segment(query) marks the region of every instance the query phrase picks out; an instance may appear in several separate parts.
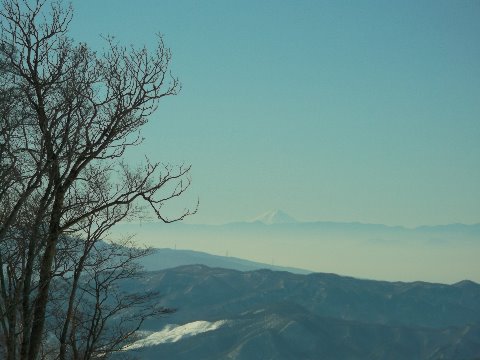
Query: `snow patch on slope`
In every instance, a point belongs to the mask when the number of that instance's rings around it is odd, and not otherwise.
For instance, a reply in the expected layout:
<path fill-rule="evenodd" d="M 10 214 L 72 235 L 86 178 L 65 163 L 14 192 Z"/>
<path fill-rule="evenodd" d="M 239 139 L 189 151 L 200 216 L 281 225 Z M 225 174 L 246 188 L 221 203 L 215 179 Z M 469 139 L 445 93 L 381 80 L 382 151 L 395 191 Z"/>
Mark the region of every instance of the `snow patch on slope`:
<path fill-rule="evenodd" d="M 226 324 L 228 320 L 222 320 L 214 322 L 202 321 L 197 321 L 181 325 L 167 325 L 160 331 L 151 333 L 146 337 L 131 344 L 123 348 L 124 351 L 139 349 L 144 347 L 148 347 L 166 343 L 176 342 L 188 337 L 194 336 L 206 332 L 215 330 Z"/>

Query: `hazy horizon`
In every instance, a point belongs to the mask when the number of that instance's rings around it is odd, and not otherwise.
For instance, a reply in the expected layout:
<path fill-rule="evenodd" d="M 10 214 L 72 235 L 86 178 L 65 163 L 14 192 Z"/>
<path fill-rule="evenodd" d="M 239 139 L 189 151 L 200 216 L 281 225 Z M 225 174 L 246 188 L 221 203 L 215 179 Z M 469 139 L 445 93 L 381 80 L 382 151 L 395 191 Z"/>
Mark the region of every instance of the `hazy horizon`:
<path fill-rule="evenodd" d="M 480 358 L 480 0 L 402 0 L 242 0 L 0 0 L 0 359 L 112 358 L 237 359 L 453 359 Z"/>
<path fill-rule="evenodd" d="M 480 252 L 480 230 L 479 226 L 469 227 L 469 230 L 445 227 L 410 229 L 355 223 L 313 223 L 306 222 L 267 224 L 256 222 L 241 222 L 221 225 L 164 224 L 153 222 L 119 224 L 115 227 L 112 239 L 126 234 L 135 235 L 136 243 L 159 248 L 200 251 L 215 255 L 241 258 L 266 264 L 304 269 L 316 272 L 333 273 L 368 279 L 395 281 L 423 281 L 441 283 L 455 283 L 462 280 L 471 280 L 480 283 L 478 256 Z"/>
<path fill-rule="evenodd" d="M 357 222 L 411 228 L 458 223 L 475 224 L 480 222 L 480 107 L 480 2 L 423 1 L 381 2 L 310 1 L 165 1 L 141 0 L 134 2 L 73 0 L 74 14 L 70 33 L 76 41 L 84 41 L 101 52 L 103 35 L 112 34 L 120 44 L 151 47 L 160 32 L 172 53 L 171 71 L 183 83 L 179 95 L 162 99 L 159 108 L 142 131 L 145 142 L 123 157 L 133 167 L 147 155 L 152 160 L 175 164 L 192 164 L 192 186 L 187 195 L 164 209 L 173 216 L 185 207 L 193 207 L 200 198 L 199 213 L 184 220 L 192 224 L 221 224 L 250 220 L 268 210 L 277 208 L 302 221 Z M 338 237 L 316 241 L 303 234 L 301 246 L 296 246 L 296 234 L 235 239 L 226 234 L 178 240 L 177 246 L 221 255 L 227 252 L 231 255 L 258 261 L 354 276 L 396 280 L 422 280 L 448 282 L 469 278 L 479 281 L 477 259 L 480 254 L 479 241 L 420 239 L 355 239 L 356 235 L 349 233 L 348 238 Z M 172 235 L 151 234 L 138 240 L 172 248 L 175 227 L 165 227 Z"/>
<path fill-rule="evenodd" d="M 478 223 L 480 219 L 480 45 L 480 3 L 469 1 L 459 3 L 448 1 L 358 2 L 296 1 L 228 2 L 216 0 L 207 2 L 142 0 L 134 3 L 113 1 L 73 0 L 74 15 L 71 34 L 76 41 L 84 41 L 101 52 L 103 42 L 100 35 L 112 34 L 120 44 L 151 47 L 159 31 L 172 51 L 172 72 L 184 85 L 178 96 L 165 98 L 142 133 L 146 141 L 124 158 L 135 165 L 145 155 L 156 161 L 192 164 L 192 187 L 187 197 L 178 201 L 180 207 L 193 206 L 200 197 L 200 211 L 186 222 L 219 224 L 245 219 L 272 208 L 280 208 L 302 220 L 354 221 L 411 227 L 452 223 Z"/>

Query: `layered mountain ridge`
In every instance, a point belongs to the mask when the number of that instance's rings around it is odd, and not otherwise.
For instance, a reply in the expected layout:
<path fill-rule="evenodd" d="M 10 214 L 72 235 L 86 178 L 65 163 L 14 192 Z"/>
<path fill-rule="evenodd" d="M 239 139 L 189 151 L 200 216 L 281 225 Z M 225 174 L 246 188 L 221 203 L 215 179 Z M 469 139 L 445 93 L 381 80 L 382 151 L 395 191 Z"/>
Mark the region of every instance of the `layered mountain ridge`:
<path fill-rule="evenodd" d="M 163 339 L 167 338 L 166 323 L 173 329 L 188 329 L 203 324 L 203 330 L 175 341 L 164 341 L 144 347 L 138 354 L 143 360 L 155 359 L 159 357 L 181 359 L 314 359 L 322 358 L 337 359 L 474 359 L 480 357 L 480 285 L 470 281 L 464 281 L 451 285 L 416 282 L 411 283 L 364 280 L 330 274 L 319 273 L 302 275 L 279 271 L 263 270 L 243 272 L 199 265 L 193 265 L 146 273 L 140 283 L 131 281 L 124 284 L 124 288 L 159 290 L 163 295 L 162 304 L 179 309 L 176 313 L 160 321 L 151 319 L 145 323 L 145 330 Z"/>

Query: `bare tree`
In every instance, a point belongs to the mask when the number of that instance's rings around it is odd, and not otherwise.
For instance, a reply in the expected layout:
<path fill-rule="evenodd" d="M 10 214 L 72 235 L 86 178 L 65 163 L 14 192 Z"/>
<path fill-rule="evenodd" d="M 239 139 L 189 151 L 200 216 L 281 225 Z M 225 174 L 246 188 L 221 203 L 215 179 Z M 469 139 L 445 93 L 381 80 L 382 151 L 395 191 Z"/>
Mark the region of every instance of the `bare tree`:
<path fill-rule="evenodd" d="M 122 47 L 111 38 L 106 38 L 106 50 L 101 55 L 91 51 L 86 44 L 75 44 L 68 36 L 68 27 L 72 17 L 72 9 L 46 0 L 3 0 L 0 12 L 0 322 L 0 333 L 5 339 L 8 359 L 37 359 L 41 357 L 88 359 L 94 355 L 104 357 L 121 345 L 150 312 L 139 311 L 136 324 L 131 330 L 120 316 L 122 309 L 144 305 L 148 297 L 119 295 L 112 284 L 135 273 L 134 260 L 146 252 L 111 245 L 108 252 L 99 252 L 100 241 L 117 222 L 142 216 L 148 208 L 163 222 L 179 221 L 197 210 L 186 209 L 170 218 L 161 207 L 167 202 L 182 195 L 190 185 L 190 166 L 173 166 L 147 161 L 142 167 L 132 169 L 122 159 L 126 150 L 141 143 L 140 129 L 156 109 L 161 98 L 177 94 L 180 88 L 178 80 L 168 71 L 171 55 L 160 36 L 155 51 Z M 105 336 L 106 321 L 114 318 L 118 328 L 109 334 L 110 340 Z M 94 304 L 93 313 L 87 313 L 81 300 Z M 56 313 L 64 315 L 61 323 L 47 320 Z M 53 292 L 60 285 L 69 291 Z M 56 340 L 52 340 L 49 331 L 56 334 Z M 161 313 L 169 310 L 159 309 L 154 313 Z M 49 349 L 60 349 L 51 355 Z M 64 304 L 55 309 L 54 303 Z"/>
<path fill-rule="evenodd" d="M 119 243 L 109 244 L 99 241 L 85 241 L 81 239 L 62 238 L 58 253 L 66 252 L 68 259 L 61 257 L 55 267 L 58 274 L 62 274 L 66 271 L 73 271 L 73 276 L 67 278 L 60 276 L 58 281 L 53 281 L 53 286 L 57 288 L 49 303 L 50 309 L 47 327 L 55 336 L 45 340 L 45 358 L 51 358 L 70 359 L 81 359 L 104 358 L 108 355 L 121 349 L 130 341 L 135 340 L 133 336 L 144 321 L 148 318 L 169 313 L 174 310 L 158 306 L 158 294 L 154 292 L 134 293 L 123 293 L 118 286 L 119 282 L 130 281 L 141 275 L 138 264 L 135 260 L 150 253 L 149 249 L 135 248 L 129 238 Z M 72 252 L 72 246 L 82 251 Z"/>

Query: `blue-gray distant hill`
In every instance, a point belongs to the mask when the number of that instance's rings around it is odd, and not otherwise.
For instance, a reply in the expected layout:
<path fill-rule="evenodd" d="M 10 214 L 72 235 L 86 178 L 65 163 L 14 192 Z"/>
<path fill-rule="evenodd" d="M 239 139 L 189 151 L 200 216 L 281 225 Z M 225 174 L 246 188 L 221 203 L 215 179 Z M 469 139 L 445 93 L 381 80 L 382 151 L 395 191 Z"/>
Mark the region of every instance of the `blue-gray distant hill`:
<path fill-rule="evenodd" d="M 243 271 L 249 271 L 263 269 L 282 271 L 288 271 L 293 273 L 302 274 L 312 273 L 310 271 L 303 269 L 284 267 L 250 261 L 233 257 L 213 255 L 207 253 L 189 250 L 182 250 L 163 248 L 165 249 L 154 249 L 152 254 L 138 261 L 144 266 L 146 271 L 155 271 L 187 265 L 203 265 L 214 268 L 222 268 Z"/>

